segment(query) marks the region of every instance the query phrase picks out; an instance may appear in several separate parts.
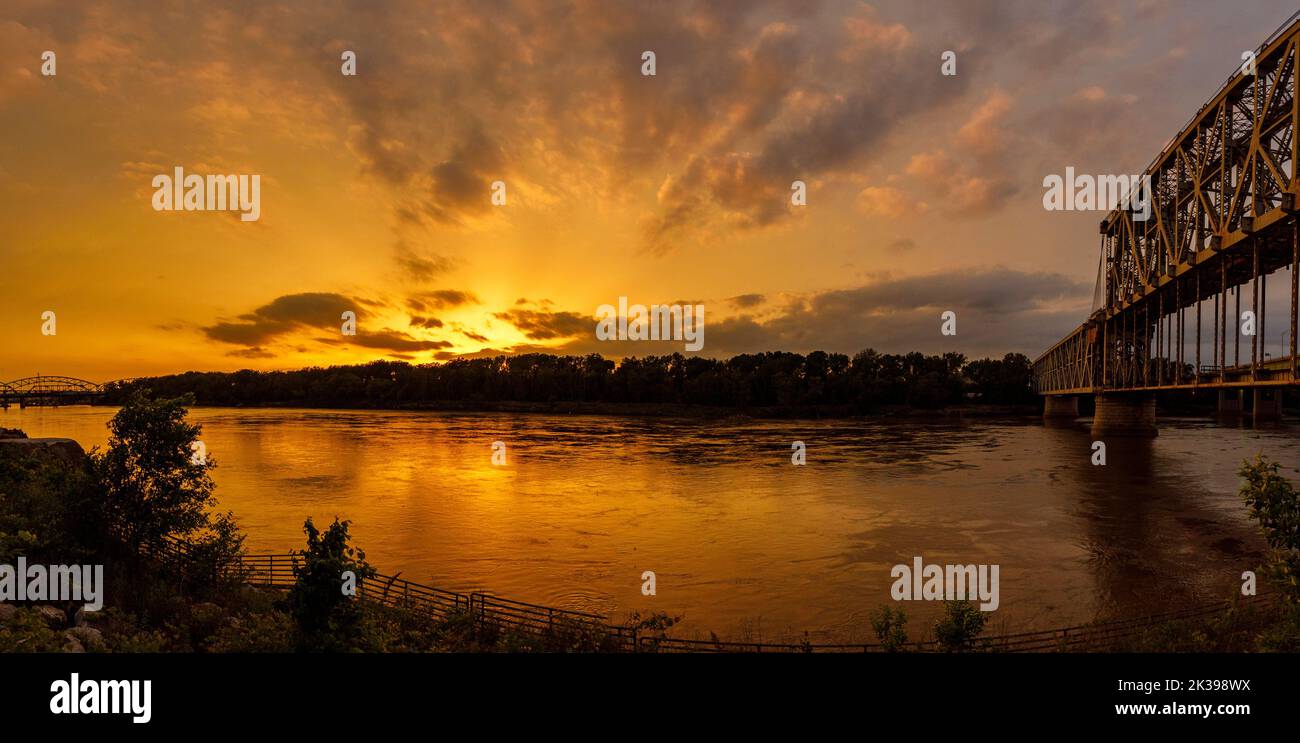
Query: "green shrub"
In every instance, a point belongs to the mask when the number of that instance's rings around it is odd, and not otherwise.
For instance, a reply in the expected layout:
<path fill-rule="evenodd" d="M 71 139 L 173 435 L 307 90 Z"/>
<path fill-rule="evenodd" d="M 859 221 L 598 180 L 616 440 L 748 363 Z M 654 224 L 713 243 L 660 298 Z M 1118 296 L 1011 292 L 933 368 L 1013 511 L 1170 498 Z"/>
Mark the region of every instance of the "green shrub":
<path fill-rule="evenodd" d="M 296 626 L 292 617 L 286 613 L 272 610 L 229 618 L 225 624 L 218 629 L 208 642 L 205 649 L 215 653 L 281 653 L 292 652 L 296 646 Z"/>
<path fill-rule="evenodd" d="M 309 651 L 343 651 L 373 649 L 376 638 L 367 633 L 365 608 L 360 597 L 344 594 L 344 573 L 352 572 L 358 587 L 378 573 L 366 562 L 364 552 L 349 545 L 349 522 L 336 519 L 322 534 L 309 517 L 304 524 L 307 541 L 307 549 L 300 553 L 301 564 L 294 564 L 295 585 L 289 590 L 288 605 L 299 629 L 301 649 Z"/>
<path fill-rule="evenodd" d="M 1300 602 L 1300 496 L 1292 485 L 1278 473 L 1280 466 L 1258 455 L 1253 462 L 1244 462 L 1239 473 L 1245 480 L 1239 492 L 1250 510 L 1250 514 L 1259 524 L 1271 552 L 1267 571 L 1281 588 L 1284 596 L 1290 602 Z"/>
<path fill-rule="evenodd" d="M 972 602 L 963 600 L 945 601 L 945 615 L 935 623 L 934 632 L 941 649 L 947 652 L 961 652 L 973 650 L 975 646 L 975 640 L 984 629 L 987 618 Z"/>
<path fill-rule="evenodd" d="M 46 622 L 34 609 L 18 608 L 11 618 L 0 623 L 0 652 L 60 652 L 66 640 L 61 633 L 49 628 Z"/>
<path fill-rule="evenodd" d="M 901 609 L 895 610 L 888 606 L 882 606 L 873 612 L 870 621 L 874 632 L 883 649 L 887 652 L 896 652 L 902 649 L 908 641 L 906 629 L 907 617 Z"/>

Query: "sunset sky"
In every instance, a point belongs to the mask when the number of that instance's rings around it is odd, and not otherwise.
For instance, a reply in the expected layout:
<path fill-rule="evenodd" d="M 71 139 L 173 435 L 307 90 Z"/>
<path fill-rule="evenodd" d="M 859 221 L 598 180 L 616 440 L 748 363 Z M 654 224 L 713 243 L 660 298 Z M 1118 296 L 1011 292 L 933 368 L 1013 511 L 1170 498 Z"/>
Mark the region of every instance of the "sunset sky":
<path fill-rule="evenodd" d="M 681 351 L 681 342 L 598 342 L 594 311 L 604 303 L 703 303 L 706 357 L 766 350 L 960 351 L 972 356 L 1041 352 L 1088 315 L 1097 267 L 1099 213 L 1045 212 L 1042 181 L 1049 172 L 1138 173 L 1241 62 L 1295 9 L 1289 2 L 922 2 L 391 2 L 5 2 L 0 10 L 0 381 L 42 372 L 102 380 L 190 370 L 271 369 L 394 358 L 418 362 L 527 350 L 625 355 Z M 260 174 L 261 219 L 243 223 L 235 212 L 156 212 L 152 179 L 179 166 L 198 174 Z M 939 335 L 941 312 L 958 313 L 958 336 Z M 790 206 L 790 183 L 808 183 L 808 206 Z M 356 336 L 339 333 L 344 309 L 359 315 Z M 342 51 L 356 51 L 358 75 L 340 74 Z M 957 76 L 939 73 L 944 50 L 957 52 Z M 44 50 L 57 53 L 57 76 L 40 74 Z M 505 181 L 508 203 L 492 206 L 490 183 Z M 657 54 L 657 75 L 640 74 L 645 50 Z M 57 336 L 41 335 L 44 311 L 57 315 Z"/>

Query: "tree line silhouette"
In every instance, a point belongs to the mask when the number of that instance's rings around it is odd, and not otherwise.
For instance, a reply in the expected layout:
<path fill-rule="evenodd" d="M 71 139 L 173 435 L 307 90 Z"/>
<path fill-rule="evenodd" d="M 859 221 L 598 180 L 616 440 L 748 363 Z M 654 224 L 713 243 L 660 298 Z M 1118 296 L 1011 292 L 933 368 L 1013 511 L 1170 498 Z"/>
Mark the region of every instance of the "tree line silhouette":
<path fill-rule="evenodd" d="M 109 386 L 109 402 L 118 402 L 134 389 L 148 389 L 167 398 L 192 393 L 200 405 L 229 406 L 270 404 L 331 407 L 413 407 L 451 402 L 463 406 L 507 402 L 545 403 L 564 402 L 670 404 L 740 408 L 802 408 L 831 406 L 854 412 L 870 412 L 887 405 L 934 408 L 972 402 L 996 404 L 1032 404 L 1037 400 L 1030 387 L 1030 360 L 1022 354 L 1008 354 L 1001 359 L 966 360 L 964 354 L 882 354 L 870 349 L 852 356 L 816 351 L 806 354 L 771 352 L 738 355 L 725 360 L 679 355 L 628 357 L 616 362 L 596 354 L 581 356 L 534 353 L 416 365 L 398 361 L 377 361 L 356 365 L 307 368 L 293 371 L 194 372 L 133 380 Z"/>

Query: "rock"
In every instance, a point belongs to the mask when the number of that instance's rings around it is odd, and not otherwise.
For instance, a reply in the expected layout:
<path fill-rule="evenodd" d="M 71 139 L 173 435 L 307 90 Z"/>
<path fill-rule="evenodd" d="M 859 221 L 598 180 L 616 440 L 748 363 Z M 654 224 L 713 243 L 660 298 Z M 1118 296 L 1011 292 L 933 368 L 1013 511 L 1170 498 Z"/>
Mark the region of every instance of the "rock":
<path fill-rule="evenodd" d="M 67 618 L 65 612 L 55 607 L 47 605 L 43 605 L 36 608 L 37 614 L 46 622 L 47 626 L 55 629 L 63 627 L 67 622 Z"/>
<path fill-rule="evenodd" d="M 106 646 L 102 633 L 98 630 L 90 627 L 78 627 L 65 631 L 65 636 L 77 642 L 79 646 L 86 650 L 93 652 L 98 652 L 103 650 Z"/>
<path fill-rule="evenodd" d="M 46 457 L 61 460 L 69 464 L 78 465 L 84 464 L 87 460 L 85 451 L 77 441 L 67 438 L 44 438 L 32 439 L 25 437 L 21 438 L 0 438 L 0 450 L 8 450 L 25 456 Z"/>
<path fill-rule="evenodd" d="M 0 622 L 6 622 L 12 619 L 17 613 L 17 607 L 6 603 L 0 603 Z"/>
<path fill-rule="evenodd" d="M 65 633 L 64 638 L 65 636 L 66 641 L 61 650 L 66 653 L 86 653 L 85 648 L 75 636 Z"/>
<path fill-rule="evenodd" d="M 20 429 L 12 429 L 0 427 L 0 439 L 26 439 L 27 437 L 25 433 Z"/>

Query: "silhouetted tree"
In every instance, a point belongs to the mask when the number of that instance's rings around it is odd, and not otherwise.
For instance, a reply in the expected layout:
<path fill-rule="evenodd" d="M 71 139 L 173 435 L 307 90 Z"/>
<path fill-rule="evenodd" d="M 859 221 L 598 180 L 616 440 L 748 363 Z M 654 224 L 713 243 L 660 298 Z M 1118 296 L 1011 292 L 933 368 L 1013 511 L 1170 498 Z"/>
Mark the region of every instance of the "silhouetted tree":
<path fill-rule="evenodd" d="M 417 365 L 394 361 L 283 372 L 188 373 L 131 382 L 109 390 L 112 398 L 121 399 L 133 389 L 148 386 L 166 395 L 192 394 L 199 403 L 213 405 L 291 404 L 336 407 L 386 407 L 452 402 L 474 404 L 510 401 L 686 404 L 736 408 L 815 408 L 827 406 L 864 413 L 890 404 L 931 408 L 960 404 L 970 396 L 989 404 L 1027 404 L 1036 400 L 1030 388 L 1030 361 L 1020 354 L 968 362 L 962 354 L 882 354 L 870 349 L 852 356 L 815 350 L 807 355 L 785 352 L 743 354 L 721 360 L 679 354 L 625 358 L 617 363 L 595 354 L 580 356 L 535 353 Z"/>

